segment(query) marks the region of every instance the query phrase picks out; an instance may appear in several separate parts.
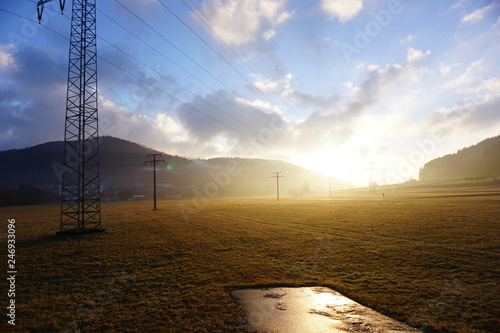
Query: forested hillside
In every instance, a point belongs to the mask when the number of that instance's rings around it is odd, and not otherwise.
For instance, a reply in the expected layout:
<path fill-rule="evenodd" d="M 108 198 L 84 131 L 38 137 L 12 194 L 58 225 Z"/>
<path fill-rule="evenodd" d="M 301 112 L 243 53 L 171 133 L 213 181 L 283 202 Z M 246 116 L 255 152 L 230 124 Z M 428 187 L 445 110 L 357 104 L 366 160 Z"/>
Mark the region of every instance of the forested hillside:
<path fill-rule="evenodd" d="M 500 176 L 500 136 L 496 136 L 485 140 L 475 145 L 462 149 L 455 153 L 443 156 L 430 161 L 421 168 L 419 175 L 420 180 L 434 180 L 456 178 L 460 178 L 468 180 L 481 179 L 492 177 Z"/>

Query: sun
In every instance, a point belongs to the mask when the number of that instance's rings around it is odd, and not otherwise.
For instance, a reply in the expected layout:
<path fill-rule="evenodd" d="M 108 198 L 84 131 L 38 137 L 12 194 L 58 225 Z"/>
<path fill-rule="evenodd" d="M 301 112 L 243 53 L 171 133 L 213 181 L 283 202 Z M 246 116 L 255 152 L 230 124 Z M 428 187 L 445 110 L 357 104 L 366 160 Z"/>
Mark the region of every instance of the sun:
<path fill-rule="evenodd" d="M 317 172 L 322 174 L 326 177 L 332 177 L 347 182 L 352 182 L 354 176 L 358 176 L 353 173 L 355 172 L 357 167 L 357 162 L 350 149 L 326 147 L 319 152 L 312 154 L 307 154 L 296 158 L 291 162 L 300 166 Z"/>
<path fill-rule="evenodd" d="M 300 166 L 323 174 L 327 177 L 335 177 L 344 180 L 349 178 L 349 167 L 352 161 L 350 154 L 347 154 L 339 149 L 324 148 L 318 153 L 302 155 L 291 162 Z"/>

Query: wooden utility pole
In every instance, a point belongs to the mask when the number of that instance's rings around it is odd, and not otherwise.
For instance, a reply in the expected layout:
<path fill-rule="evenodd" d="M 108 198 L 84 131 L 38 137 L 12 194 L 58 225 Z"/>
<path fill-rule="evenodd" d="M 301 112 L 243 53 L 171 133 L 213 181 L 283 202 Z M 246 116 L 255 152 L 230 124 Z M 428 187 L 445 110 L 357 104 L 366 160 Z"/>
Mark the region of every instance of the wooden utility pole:
<path fill-rule="evenodd" d="M 331 178 L 333 177 L 328 177 L 329 183 L 329 193 L 330 199 L 332 197 L 331 190 Z"/>
<path fill-rule="evenodd" d="M 279 178 L 284 177 L 285 176 L 278 175 L 283 172 L 272 172 L 276 175 L 275 176 L 271 176 L 272 178 L 276 178 L 277 184 L 277 201 L 279 201 Z"/>
<path fill-rule="evenodd" d="M 156 199 L 157 199 L 156 192 L 156 164 L 160 162 L 163 162 L 164 164 L 165 160 L 163 159 L 156 159 L 157 156 L 160 156 L 161 158 L 161 154 L 149 154 L 151 155 L 147 155 L 147 157 L 148 159 L 152 157 L 153 159 L 152 161 L 150 160 L 145 161 L 145 164 L 151 163 L 153 166 L 153 175 L 154 199 L 154 206 L 153 210 L 157 210 Z"/>

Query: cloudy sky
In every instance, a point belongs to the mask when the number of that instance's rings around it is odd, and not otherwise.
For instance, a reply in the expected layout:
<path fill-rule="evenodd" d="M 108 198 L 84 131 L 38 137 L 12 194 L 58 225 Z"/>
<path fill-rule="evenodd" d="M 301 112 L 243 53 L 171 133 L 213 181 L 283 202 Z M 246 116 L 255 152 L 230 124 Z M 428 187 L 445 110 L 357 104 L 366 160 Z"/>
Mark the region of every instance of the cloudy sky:
<path fill-rule="evenodd" d="M 222 156 L 253 157 L 285 160 L 366 187 L 370 166 L 375 181 L 381 184 L 417 178 L 419 168 L 427 161 L 500 134 L 500 2 L 476 0 L 433 1 L 429 0 L 177 0 L 110 0 L 97 2 L 98 64 L 100 135 L 113 135 L 170 153 L 193 158 L 206 158 Z M 0 5 L 0 151 L 63 139 L 71 0 L 62 16 L 58 11 L 58 0 L 46 6 L 42 24 L 36 23 L 36 1 L 1 0 Z"/>

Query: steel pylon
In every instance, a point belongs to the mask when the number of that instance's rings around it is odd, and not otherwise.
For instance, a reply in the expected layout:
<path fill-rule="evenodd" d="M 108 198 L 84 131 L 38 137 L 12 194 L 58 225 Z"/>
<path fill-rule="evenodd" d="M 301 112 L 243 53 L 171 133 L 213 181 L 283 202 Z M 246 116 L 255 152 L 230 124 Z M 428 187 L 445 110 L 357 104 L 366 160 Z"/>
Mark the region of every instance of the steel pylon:
<path fill-rule="evenodd" d="M 72 232 L 81 233 L 91 231 L 101 231 L 100 196 L 99 163 L 98 110 L 97 65 L 96 32 L 96 7 L 95 0 L 73 0 L 70 40 L 67 92 L 64 144 L 64 165 L 62 179 L 62 190 L 60 232 Z"/>

